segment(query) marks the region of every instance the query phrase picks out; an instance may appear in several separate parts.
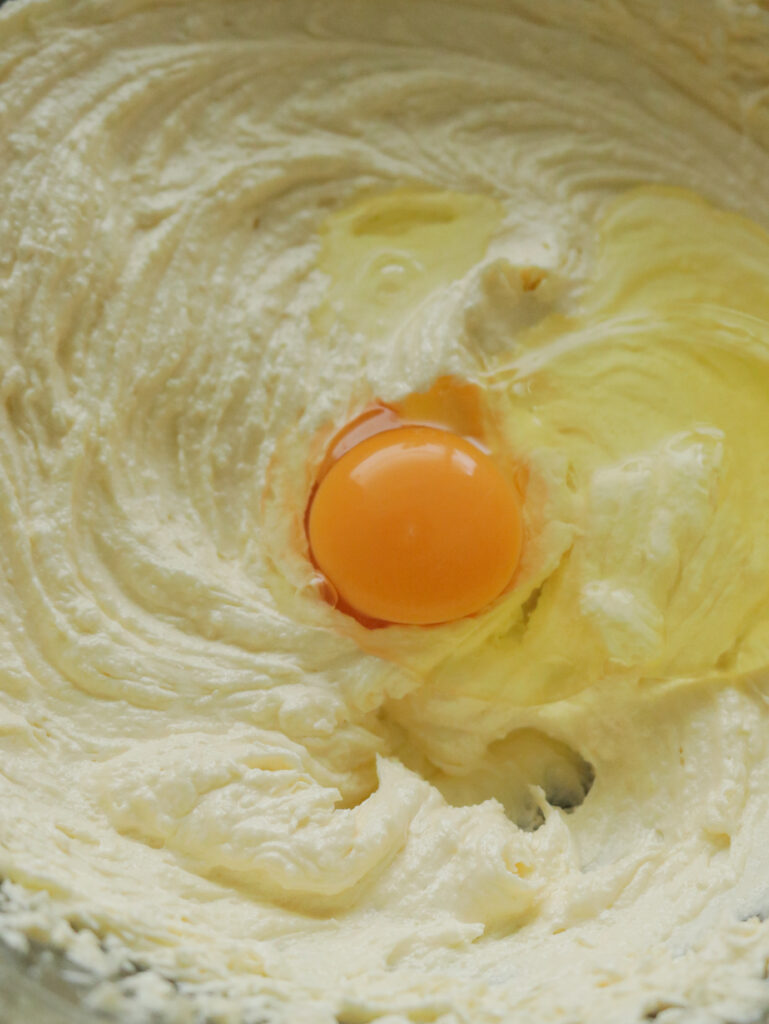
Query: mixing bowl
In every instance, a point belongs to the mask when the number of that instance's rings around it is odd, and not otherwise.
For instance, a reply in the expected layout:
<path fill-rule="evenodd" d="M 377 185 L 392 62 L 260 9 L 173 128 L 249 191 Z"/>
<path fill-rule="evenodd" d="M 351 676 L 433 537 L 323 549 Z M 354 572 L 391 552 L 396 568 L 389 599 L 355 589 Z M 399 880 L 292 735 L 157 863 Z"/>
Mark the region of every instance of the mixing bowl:
<path fill-rule="evenodd" d="M 79 1024 L 96 1024 L 98 1020 L 112 1019 L 127 1023 L 140 1019 L 150 1024 L 148 1016 L 133 1017 L 129 1005 L 116 1006 L 115 1017 L 109 1018 L 92 1007 L 91 998 L 101 983 L 89 974 L 87 967 L 74 963 L 52 947 L 35 942 L 33 938 L 25 943 L 20 941 L 18 949 L 0 945 L 0 1024 Z M 193 998 L 180 987 L 178 993 L 179 1019 L 191 1023 L 206 1024 L 202 1016 L 196 1012 Z M 682 1010 L 675 1018 L 676 1024 L 716 1024 L 716 1018 L 709 1018 L 701 1009 L 688 1014 Z M 132 977 L 143 973 L 142 966 L 128 961 L 116 967 L 115 978 Z M 769 982 L 766 982 L 766 1011 L 761 1017 L 750 1020 L 729 1021 L 724 1024 L 769 1024 Z M 258 1024 L 253 1017 L 232 1019 L 232 1024 Z M 679 0 L 677 7 L 685 11 L 692 0 Z M 649 1020 L 666 1014 L 662 1008 L 658 1013 L 646 1015 Z M 592 31 L 599 32 L 599 23 L 596 19 Z M 0 0 L 0 4 L 18 2 L 20 0 Z M 67 861 L 66 870 L 71 871 L 71 861 Z M 113 0 L 102 0 L 107 6 Z M 468 0 L 468 6 L 473 6 L 472 0 Z M 263 0 L 251 0 L 257 4 Z M 175 986 L 170 978 L 168 984 Z"/>

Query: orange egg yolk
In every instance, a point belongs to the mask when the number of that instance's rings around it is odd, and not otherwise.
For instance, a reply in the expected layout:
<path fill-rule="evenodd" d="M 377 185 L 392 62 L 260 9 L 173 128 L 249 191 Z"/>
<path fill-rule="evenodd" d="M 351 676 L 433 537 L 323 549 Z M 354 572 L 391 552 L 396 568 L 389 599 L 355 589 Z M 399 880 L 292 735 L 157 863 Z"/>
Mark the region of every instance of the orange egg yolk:
<path fill-rule="evenodd" d="M 339 595 L 340 602 L 360 617 L 392 624 L 435 624 L 473 615 L 499 596 L 508 585 L 519 561 L 523 534 L 520 493 L 482 449 L 451 431 L 428 426 L 404 426 L 382 431 L 357 443 L 334 462 L 320 481 L 309 509 L 307 528 L 313 560 Z"/>

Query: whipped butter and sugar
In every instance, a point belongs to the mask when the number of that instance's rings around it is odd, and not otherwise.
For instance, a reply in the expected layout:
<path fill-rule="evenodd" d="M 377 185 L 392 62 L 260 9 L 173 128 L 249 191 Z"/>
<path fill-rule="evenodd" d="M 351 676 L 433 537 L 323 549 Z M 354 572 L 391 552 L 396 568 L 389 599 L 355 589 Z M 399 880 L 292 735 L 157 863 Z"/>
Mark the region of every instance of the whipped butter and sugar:
<path fill-rule="evenodd" d="M 674 4 L 656 12 L 647 3 L 409 2 L 14 0 L 0 11 L 0 873 L 5 880 L 0 932 L 12 944 L 50 943 L 95 972 L 94 1004 L 130 1013 L 333 1024 L 534 1020 L 751 1020 L 769 1005 L 769 672 L 769 153 L 769 14 L 757 3 Z M 447 375 L 481 386 L 514 458 L 527 469 L 524 554 L 512 588 L 478 616 L 437 627 L 368 629 L 321 600 L 302 522 L 309 492 L 330 437 L 375 398 L 397 400 Z M 121 979 L 127 962 L 149 969 Z"/>

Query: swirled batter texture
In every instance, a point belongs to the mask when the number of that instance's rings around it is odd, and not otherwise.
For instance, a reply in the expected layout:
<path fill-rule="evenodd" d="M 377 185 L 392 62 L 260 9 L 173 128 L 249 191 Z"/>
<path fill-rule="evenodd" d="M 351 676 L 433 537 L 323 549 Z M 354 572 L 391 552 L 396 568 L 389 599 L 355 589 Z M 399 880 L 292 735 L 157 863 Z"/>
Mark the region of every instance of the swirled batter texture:
<path fill-rule="evenodd" d="M 9 942 L 53 944 L 96 976 L 91 1002 L 139 1017 L 356 1024 L 423 1022 L 750 1020 L 769 1005 L 769 672 L 769 154 L 769 20 L 761 5 L 550 2 L 154 0 L 14 0 L 0 12 L 0 867 L 4 879 L 0 931 Z M 480 385 L 512 459 L 527 471 L 525 553 L 512 587 L 479 616 L 445 625 L 369 630 L 322 601 L 307 550 L 302 515 L 329 438 L 375 397 L 396 401 L 445 375 Z"/>

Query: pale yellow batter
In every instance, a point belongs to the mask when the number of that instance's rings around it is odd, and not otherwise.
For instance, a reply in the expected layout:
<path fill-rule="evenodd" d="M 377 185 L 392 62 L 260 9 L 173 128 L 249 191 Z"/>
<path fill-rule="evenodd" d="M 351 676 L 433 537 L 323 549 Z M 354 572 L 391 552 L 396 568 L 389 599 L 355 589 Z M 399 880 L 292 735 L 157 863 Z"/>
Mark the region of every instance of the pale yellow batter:
<path fill-rule="evenodd" d="M 29 939 L 58 947 L 95 975 L 91 1004 L 131 1016 L 327 1024 L 502 1024 L 509 1021 L 676 1024 L 756 1019 L 769 1001 L 769 467 L 769 14 L 760 4 L 608 2 L 297 0 L 17 0 L 0 10 L 0 869 L 0 937 L 22 949 Z M 376 397 L 395 401 L 447 374 L 480 385 L 512 459 L 527 469 L 524 556 L 513 586 L 479 616 L 445 625 L 369 630 L 321 600 L 302 525 L 306 502 L 329 438 Z"/>

